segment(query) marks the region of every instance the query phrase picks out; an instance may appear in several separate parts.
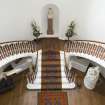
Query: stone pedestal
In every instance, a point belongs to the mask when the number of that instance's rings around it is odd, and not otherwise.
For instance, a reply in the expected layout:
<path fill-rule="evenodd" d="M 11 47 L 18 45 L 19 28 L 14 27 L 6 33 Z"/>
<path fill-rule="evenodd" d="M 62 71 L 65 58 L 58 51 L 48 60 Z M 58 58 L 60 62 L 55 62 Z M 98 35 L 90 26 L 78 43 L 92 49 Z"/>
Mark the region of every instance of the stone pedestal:
<path fill-rule="evenodd" d="M 93 67 L 89 68 L 87 73 L 84 79 L 84 84 L 87 89 L 94 89 L 98 80 L 99 76 L 99 69 L 100 68 L 96 67 L 91 68 Z"/>

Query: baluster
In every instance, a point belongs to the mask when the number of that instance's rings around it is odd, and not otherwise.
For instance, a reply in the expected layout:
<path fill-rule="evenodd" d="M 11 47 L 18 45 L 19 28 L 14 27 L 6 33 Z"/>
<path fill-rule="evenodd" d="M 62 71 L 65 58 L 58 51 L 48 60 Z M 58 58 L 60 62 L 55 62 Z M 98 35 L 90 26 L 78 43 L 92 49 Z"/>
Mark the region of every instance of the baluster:
<path fill-rule="evenodd" d="M 2 46 L 0 46 L 0 60 L 2 60 Z"/>
<path fill-rule="evenodd" d="M 96 58 L 97 50 L 97 45 L 95 45 L 94 55 Z"/>
<path fill-rule="evenodd" d="M 83 46 L 83 42 L 81 42 L 81 53 L 85 53 L 82 51 L 84 51 Z"/>
<path fill-rule="evenodd" d="M 86 44 L 87 43 L 83 42 L 83 52 L 85 55 L 86 51 Z"/>
<path fill-rule="evenodd" d="M 12 50 L 11 44 L 9 44 L 8 47 L 9 53 L 8 51 L 10 57 L 11 54 L 12 55 L 11 49 Z"/>
<path fill-rule="evenodd" d="M 91 54 L 93 57 L 94 48 L 94 44 L 92 42 Z"/>
<path fill-rule="evenodd" d="M 102 56 L 104 52 L 104 49 L 101 45 L 101 50 L 99 58 L 102 59 Z"/>
<path fill-rule="evenodd" d="M 3 47 L 4 52 L 3 50 L 4 59 L 6 57 L 6 53 L 5 44 Z"/>
<path fill-rule="evenodd" d="M 104 58 L 105 49 L 103 48 L 101 56 L 101 59 L 105 59 Z"/>
<path fill-rule="evenodd" d="M 99 48 L 98 44 L 97 46 L 96 51 L 96 56 L 97 58 Z"/>
<path fill-rule="evenodd" d="M 92 44 L 90 42 L 89 47 L 89 55 L 91 55 Z"/>
<path fill-rule="evenodd" d="M 91 54 L 93 57 L 94 48 L 94 44 L 92 44 Z"/>
<path fill-rule="evenodd" d="M 24 42 L 21 42 L 20 45 L 21 45 L 22 53 L 25 53 L 24 48 Z"/>
<path fill-rule="evenodd" d="M 13 46 L 12 53 L 15 54 L 17 53 L 16 44 L 14 42 Z"/>
<path fill-rule="evenodd" d="M 105 61 L 105 51 L 104 49 L 103 58 Z"/>
<path fill-rule="evenodd" d="M 78 42 L 78 51 L 80 54 L 80 42 Z"/>
<path fill-rule="evenodd" d="M 75 45 L 76 43 L 75 47 L 75 51 L 77 54 L 78 46 L 78 42 L 76 41 Z"/>
<path fill-rule="evenodd" d="M 25 41 L 24 46 L 24 50 L 26 54 L 27 51 L 27 43 Z"/>
<path fill-rule="evenodd" d="M 15 43 L 15 49 L 13 50 L 16 50 L 16 54 L 20 53 L 19 52 L 18 45 L 19 41 L 18 43 Z"/>
<path fill-rule="evenodd" d="M 88 53 L 87 52 L 87 45 L 88 45 L 85 41 L 84 44 L 84 54 Z"/>
<path fill-rule="evenodd" d="M 94 56 L 95 46 L 95 44 L 93 44 L 92 52 L 92 56 Z"/>
<path fill-rule="evenodd" d="M 102 50 L 101 46 L 99 44 L 99 48 L 97 57 L 99 58 L 100 56 L 100 54 Z"/>
<path fill-rule="evenodd" d="M 87 53 L 89 56 L 90 47 L 90 43 L 87 43 Z"/>
<path fill-rule="evenodd" d="M 80 53 L 82 53 L 82 42 L 80 42 Z"/>

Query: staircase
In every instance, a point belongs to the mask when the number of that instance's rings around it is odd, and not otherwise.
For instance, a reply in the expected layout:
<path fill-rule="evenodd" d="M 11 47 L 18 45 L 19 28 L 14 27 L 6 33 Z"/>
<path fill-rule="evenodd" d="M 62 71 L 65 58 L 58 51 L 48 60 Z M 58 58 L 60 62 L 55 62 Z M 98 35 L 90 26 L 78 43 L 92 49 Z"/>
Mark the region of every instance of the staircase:
<path fill-rule="evenodd" d="M 51 50 L 43 51 L 39 52 L 38 57 L 38 68 L 37 66 L 38 71 L 36 77 L 35 76 L 35 72 L 31 73 L 30 75 L 30 72 L 27 76 L 27 89 L 32 90 L 56 90 L 67 89 L 71 89 L 75 88 L 75 73 L 71 73 L 70 70 L 67 75 L 65 71 L 64 53 L 65 52 L 59 51 L 57 51 L 53 49 L 54 50 L 49 49 Z"/>
<path fill-rule="evenodd" d="M 41 78 L 41 82 L 42 90 L 55 90 L 62 89 L 61 75 L 61 71 L 60 56 L 60 52 L 56 51 L 52 50 L 54 51 L 49 50 L 47 51 L 43 51 L 42 54 L 42 71 L 41 75 L 42 73 Z"/>

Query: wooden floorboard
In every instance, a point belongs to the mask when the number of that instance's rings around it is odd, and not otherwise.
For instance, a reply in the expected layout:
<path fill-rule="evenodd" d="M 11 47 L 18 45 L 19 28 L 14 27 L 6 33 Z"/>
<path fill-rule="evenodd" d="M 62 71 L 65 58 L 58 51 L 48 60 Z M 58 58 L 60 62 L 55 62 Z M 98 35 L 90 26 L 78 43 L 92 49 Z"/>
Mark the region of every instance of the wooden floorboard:
<path fill-rule="evenodd" d="M 37 92 L 27 90 L 26 87 L 26 78 L 24 73 L 22 74 L 17 77 L 14 77 L 19 79 L 16 79 L 15 86 L 15 88 L 10 91 L 6 92 L 7 93 L 0 94 L 0 105 L 37 105 Z"/>
<path fill-rule="evenodd" d="M 73 90 L 64 90 L 68 93 L 68 97 L 69 105 L 105 105 L 105 80 L 102 78 L 100 83 L 96 87 L 94 90 L 89 90 L 85 88 L 83 84 L 83 80 L 82 76 L 79 76 L 79 79 L 81 83 L 82 83 L 81 88 L 77 88 Z M 25 75 L 27 74 L 23 73 L 22 74 L 17 76 L 16 79 L 16 83 L 15 81 L 16 85 L 15 88 L 10 91 L 7 92 L 3 94 L 0 94 L 0 105 L 37 105 L 37 93 L 39 92 L 35 91 L 30 91 L 26 89 L 26 79 Z M 40 39 L 39 42 L 39 47 L 42 47 L 44 51 L 45 50 L 49 50 L 49 46 L 51 50 L 56 49 L 58 52 L 61 48 L 63 51 L 63 46 L 64 42 L 60 41 L 57 39 Z M 82 74 L 77 73 L 80 75 Z M 54 45 L 52 44 L 55 43 Z M 59 46 L 60 44 L 60 48 Z"/>
<path fill-rule="evenodd" d="M 15 88 L 10 91 L 3 94 L 0 94 L 0 105 L 37 105 L 37 93 L 39 92 L 35 91 L 30 91 L 26 89 L 26 78 L 24 73 L 20 75 L 19 74 L 17 81 L 16 79 L 16 84 Z M 69 105 L 105 105 L 105 81 L 103 78 L 100 84 L 96 86 L 97 87 L 93 90 L 88 90 L 84 87 L 83 83 L 83 79 L 81 79 L 81 81 L 82 85 L 80 89 L 77 88 L 73 90 L 66 90 L 68 91 L 64 90 L 68 93 L 68 97 Z"/>

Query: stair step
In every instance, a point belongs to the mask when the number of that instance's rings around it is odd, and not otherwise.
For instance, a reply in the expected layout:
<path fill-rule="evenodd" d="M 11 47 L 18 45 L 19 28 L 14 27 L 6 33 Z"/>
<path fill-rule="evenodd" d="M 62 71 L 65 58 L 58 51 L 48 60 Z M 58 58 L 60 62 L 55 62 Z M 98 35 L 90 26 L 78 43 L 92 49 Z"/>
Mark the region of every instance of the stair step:
<path fill-rule="evenodd" d="M 40 74 L 39 75 L 38 73 L 37 78 L 61 78 L 61 74 L 60 76 L 50 76 L 46 75 L 48 76 L 44 75 L 44 76 Z M 63 73 L 62 78 L 66 78 L 66 75 L 64 74 Z"/>
<path fill-rule="evenodd" d="M 47 76 L 49 75 L 45 76 L 42 75 L 41 77 L 42 79 L 47 78 L 48 79 L 52 78 L 56 79 L 57 78 L 61 78 L 61 75 L 53 75 L 55 76 L 51 75 L 53 76 Z"/>
<path fill-rule="evenodd" d="M 49 50 L 47 51 L 43 51 L 42 54 L 44 55 L 45 54 L 56 55 L 60 53 L 59 51 L 53 51 Z"/>
<path fill-rule="evenodd" d="M 57 58 L 48 58 L 44 57 L 46 58 L 42 58 L 42 61 L 58 61 L 62 59 L 55 57 Z"/>
<path fill-rule="evenodd" d="M 52 81 L 54 82 L 48 81 L 47 82 L 43 82 L 40 84 L 45 85 L 52 85 L 57 84 L 61 84 L 61 82 L 57 81 L 59 82 L 56 82 Z"/>
<path fill-rule="evenodd" d="M 45 56 L 48 57 L 52 57 L 59 56 L 57 57 L 61 56 L 57 53 L 49 54 L 51 53 L 42 53 L 43 57 Z"/>
<path fill-rule="evenodd" d="M 44 56 L 42 59 L 42 61 L 51 60 L 56 60 L 56 61 L 60 60 L 60 57 L 58 56 Z"/>
<path fill-rule="evenodd" d="M 41 89 L 44 90 L 56 90 L 60 89 L 61 91 L 62 87 L 61 84 L 45 84 L 44 86 L 44 83 Z"/>
<path fill-rule="evenodd" d="M 59 69 L 60 68 L 65 66 L 65 64 L 58 63 L 60 64 L 55 65 L 57 64 L 53 65 L 55 64 L 47 65 L 47 67 L 51 66 L 54 67 L 58 67 L 59 65 Z M 38 64 L 37 66 L 41 67 L 39 66 L 45 66 L 46 68 L 46 65 Z"/>
<path fill-rule="evenodd" d="M 53 69 L 55 70 L 48 70 L 46 69 L 41 72 L 43 73 L 47 73 L 45 72 L 50 73 L 61 73 L 60 69 L 55 69 L 57 70 Z"/>
<path fill-rule="evenodd" d="M 41 66 L 43 67 L 41 68 L 46 67 L 52 68 L 59 67 L 60 69 L 60 64 L 51 64 L 47 65 L 49 64 L 45 65 L 47 64 Z"/>
<path fill-rule="evenodd" d="M 52 72 L 60 71 L 61 70 L 59 66 L 56 66 L 56 69 L 53 65 L 52 67 L 50 66 L 43 66 L 42 72 L 45 71 L 49 72 L 52 71 L 50 72 L 54 71 Z"/>
<path fill-rule="evenodd" d="M 60 65 L 60 61 L 53 60 L 50 60 L 46 61 L 42 61 L 42 65 L 46 65 L 55 64 L 55 65 L 58 64 Z"/>
<path fill-rule="evenodd" d="M 39 76 L 41 75 L 37 76 L 38 79 L 43 78 L 41 79 L 48 78 L 46 79 L 55 78 L 56 79 L 61 78 L 61 76 L 41 76 L 43 75 Z M 64 78 L 68 78 L 66 76 L 62 76 L 63 79 Z"/>
<path fill-rule="evenodd" d="M 61 76 L 61 74 L 59 73 L 49 73 L 45 72 L 41 75 L 44 76 L 49 76 L 47 77 L 52 76 Z"/>
<path fill-rule="evenodd" d="M 43 78 L 42 83 L 47 83 L 45 84 L 49 83 L 51 84 L 54 83 L 52 84 L 57 83 L 61 83 L 61 79 L 44 79 Z"/>

